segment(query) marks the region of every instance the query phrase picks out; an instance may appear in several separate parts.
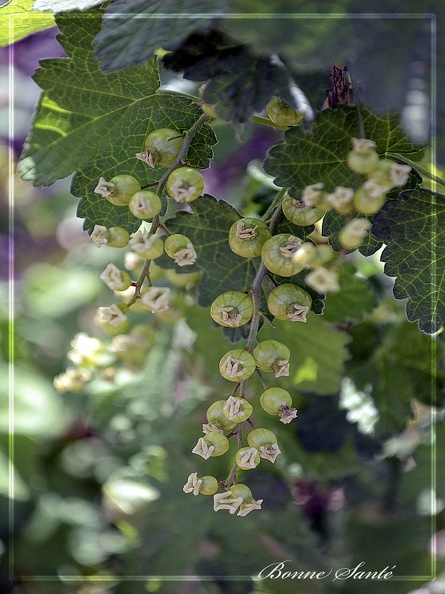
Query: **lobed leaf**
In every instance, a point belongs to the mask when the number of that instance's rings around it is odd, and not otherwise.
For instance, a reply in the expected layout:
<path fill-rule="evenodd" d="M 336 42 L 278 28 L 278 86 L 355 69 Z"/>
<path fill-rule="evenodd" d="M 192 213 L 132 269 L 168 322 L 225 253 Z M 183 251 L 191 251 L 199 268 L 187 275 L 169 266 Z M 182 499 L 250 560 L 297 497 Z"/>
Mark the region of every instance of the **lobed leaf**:
<path fill-rule="evenodd" d="M 363 127 L 364 137 L 376 142 L 378 155 L 383 156 L 387 153 L 409 154 L 411 159 L 419 159 L 423 152 L 405 136 L 397 116 L 390 114 L 378 116 L 366 109 L 359 110 L 354 105 L 333 110 L 325 110 L 319 114 L 316 120 L 308 131 L 298 127 L 289 128 L 283 141 L 271 148 L 264 164 L 265 172 L 274 177 L 274 183 L 281 187 L 290 188 L 292 195 L 297 195 L 308 185 L 323 181 L 326 191 L 333 191 L 336 186 L 352 187 L 357 175 L 349 169 L 346 163 L 346 157 L 351 148 L 351 138 L 361 136 L 360 127 Z"/>
<path fill-rule="evenodd" d="M 445 196 L 424 189 L 404 191 L 398 200 L 387 202 L 379 213 L 374 217 L 373 234 L 387 244 L 380 259 L 385 262 L 384 272 L 388 275 L 396 277 L 393 291 L 396 299 L 407 299 L 406 310 L 408 320 L 417 322 L 421 330 L 426 333 L 434 333 L 442 327 L 445 320 Z"/>
<path fill-rule="evenodd" d="M 344 261 L 339 269 L 339 277 L 340 291 L 335 293 L 328 293 L 326 297 L 324 313 L 324 320 L 331 322 L 346 322 L 352 320 L 358 320 L 363 318 L 364 313 L 368 313 L 376 306 L 377 300 L 370 284 L 366 279 L 360 278 L 355 275 L 355 267 Z"/>
<path fill-rule="evenodd" d="M 156 50 L 160 48 L 168 50 L 181 41 L 190 33 L 198 28 L 203 30 L 211 24 L 212 19 L 204 15 L 214 12 L 221 12 L 221 3 L 216 0 L 184 0 L 180 3 L 175 0 L 156 0 L 149 2 L 145 0 L 115 0 L 106 7 L 102 30 L 95 37 L 95 56 L 101 59 L 103 70 L 108 72 L 125 68 L 129 66 L 142 64 L 151 57 Z"/>
<path fill-rule="evenodd" d="M 4 47 L 37 32 L 42 31 L 55 26 L 54 18 L 52 14 L 46 14 L 33 9 L 33 0 L 10 0 L 0 8 L 0 47 Z"/>
<path fill-rule="evenodd" d="M 154 58 L 140 67 L 132 67 L 118 73 L 104 74 L 100 69 L 100 63 L 92 54 L 92 41 L 100 26 L 100 14 L 92 13 L 85 15 L 61 15 L 56 18 L 62 32 L 59 39 L 69 58 L 45 60 L 35 76 L 36 83 L 44 90 L 34 118 L 33 127 L 18 164 L 18 169 L 23 179 L 32 181 L 36 186 L 48 185 L 76 171 L 72 186 L 72 193 L 81 199 L 78 215 L 86 218 L 85 227 L 90 231 L 95 224 L 124 226 L 131 232 L 141 223 L 124 207 L 116 207 L 93 192 L 100 176 L 110 179 L 117 174 L 129 174 L 134 176 L 144 185 L 157 181 L 166 169 L 160 168 L 152 170 L 135 158 L 135 154 L 143 150 L 146 135 L 154 129 L 166 127 L 175 129 L 182 133 L 190 128 L 203 112 L 191 97 L 169 91 L 160 91 L 157 62 Z M 212 156 L 211 146 L 216 142 L 212 129 L 206 125 L 192 141 L 187 162 L 198 169 L 207 167 Z"/>

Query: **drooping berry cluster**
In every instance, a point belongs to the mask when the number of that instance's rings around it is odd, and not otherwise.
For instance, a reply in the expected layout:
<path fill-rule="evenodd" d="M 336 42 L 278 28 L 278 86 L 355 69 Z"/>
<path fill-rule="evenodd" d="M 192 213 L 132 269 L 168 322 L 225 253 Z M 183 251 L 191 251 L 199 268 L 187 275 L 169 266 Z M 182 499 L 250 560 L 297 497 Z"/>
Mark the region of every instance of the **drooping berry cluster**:
<path fill-rule="evenodd" d="M 251 323 L 246 347 L 230 350 L 221 359 L 219 365 L 220 375 L 236 385 L 227 399 L 214 402 L 207 410 L 207 423 L 203 425 L 204 437 L 199 438 L 192 452 L 206 459 L 224 455 L 229 449 L 229 438 L 236 435 L 238 446 L 234 464 L 228 478 L 218 482 L 215 477 L 198 478 L 197 472 L 190 475 L 184 488 L 185 493 L 214 495 L 214 511 L 224 509 L 242 516 L 261 507 L 262 500 L 256 501 L 247 487 L 237 483 L 237 471 L 255 469 L 263 458 L 273 463 L 280 453 L 276 435 L 267 428 L 255 428 L 251 419 L 255 404 L 246 398 L 246 384 L 254 372 L 258 372 L 265 389 L 259 396 L 259 405 L 269 414 L 278 416 L 281 422 L 288 423 L 298 415 L 292 404 L 292 397 L 288 391 L 279 387 L 266 388 L 261 373 L 273 373 L 275 378 L 289 375 L 290 349 L 277 340 L 258 341 L 259 316 L 267 315 L 289 322 L 306 322 L 312 303 L 311 295 L 298 285 L 285 281 L 306 270 L 305 284 L 321 293 L 339 290 L 338 266 L 347 251 L 359 247 L 369 232 L 371 222 L 364 217 L 350 219 L 352 214 L 374 215 L 382 206 L 389 189 L 406 184 L 410 168 L 385 159 L 379 159 L 372 141 L 353 138 L 353 150 L 346 156 L 349 168 L 359 175 L 357 189 L 338 187 L 327 193 L 321 181 L 307 186 L 298 198 L 286 191 L 270 220 L 265 221 L 252 217 L 244 217 L 233 224 L 229 231 L 228 244 L 234 253 L 245 258 L 262 258 L 253 285 L 238 291 L 228 291 L 216 297 L 210 308 L 210 315 L 221 327 L 236 328 Z M 334 210 L 345 217 L 339 240 L 345 253 L 336 254 L 328 244 L 301 238 L 288 233 L 277 233 L 277 224 L 282 214 L 293 224 L 303 227 L 318 223 L 329 210 Z M 259 292 L 262 280 L 267 273 L 278 285 L 267 294 L 268 312 L 261 312 Z M 273 103 L 267 113 L 273 120 L 277 106 Z M 298 122 L 286 118 L 279 125 L 288 126 Z M 248 428 L 247 445 L 243 444 L 243 431 Z M 219 486 L 225 490 L 218 494 Z"/>

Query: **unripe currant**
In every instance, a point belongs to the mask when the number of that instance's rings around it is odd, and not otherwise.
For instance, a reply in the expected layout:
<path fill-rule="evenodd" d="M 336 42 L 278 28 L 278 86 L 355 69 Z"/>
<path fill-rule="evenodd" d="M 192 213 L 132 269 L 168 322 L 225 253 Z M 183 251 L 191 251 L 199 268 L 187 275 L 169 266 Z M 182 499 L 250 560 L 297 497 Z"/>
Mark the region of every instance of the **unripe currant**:
<path fill-rule="evenodd" d="M 292 408 L 292 398 L 289 392 L 281 388 L 274 387 L 266 390 L 260 395 L 260 403 L 263 409 L 269 414 L 274 415 L 278 415 L 283 423 L 288 423 L 297 416 L 297 411 Z"/>
<path fill-rule="evenodd" d="M 290 284 L 282 284 L 275 288 L 269 293 L 267 301 L 269 312 L 276 318 L 281 320 L 306 322 L 306 317 L 311 308 L 312 300 L 311 296 L 305 291 L 296 285 Z"/>
<path fill-rule="evenodd" d="M 202 272 L 178 273 L 173 269 L 165 269 L 165 275 L 168 280 L 174 285 L 181 288 L 193 286 L 197 284 L 201 277 Z"/>
<path fill-rule="evenodd" d="M 371 222 L 364 218 L 357 218 L 349 221 L 339 233 L 339 240 L 342 246 L 347 249 L 357 249 L 363 242 L 368 233 L 371 226 Z"/>
<path fill-rule="evenodd" d="M 289 365 L 290 351 L 284 344 L 274 340 L 267 340 L 259 343 L 255 348 L 253 352 L 253 356 L 259 369 L 266 372 L 274 372 L 274 377 L 289 376 Z"/>
<path fill-rule="evenodd" d="M 320 220 L 325 215 L 325 210 L 311 206 L 307 206 L 302 202 L 292 197 L 288 194 L 286 194 L 282 202 L 282 209 L 285 217 L 295 225 L 304 226 L 308 226 Z"/>
<path fill-rule="evenodd" d="M 174 164 L 178 156 L 182 146 L 184 138 L 178 131 L 166 128 L 161 128 L 153 131 L 148 135 L 145 141 L 145 152 L 136 154 L 136 157 L 146 163 L 151 167 L 169 167 Z"/>
<path fill-rule="evenodd" d="M 265 242 L 262 249 L 261 256 L 263 262 L 266 268 L 273 273 L 285 277 L 289 277 L 294 275 L 303 270 L 304 266 L 299 263 L 295 256 L 304 241 L 299 238 L 290 234 L 279 234 L 274 236 Z"/>
<path fill-rule="evenodd" d="M 96 193 L 106 198 L 111 203 L 117 206 L 124 206 L 128 205 L 132 196 L 141 189 L 140 183 L 131 175 L 117 175 L 108 182 L 102 177 L 100 178 L 99 182 L 94 191 Z"/>
<path fill-rule="evenodd" d="M 236 426 L 237 422 L 230 421 L 227 416 L 223 413 L 223 409 L 226 404 L 227 400 L 219 400 L 212 403 L 206 412 L 206 417 L 209 424 L 214 425 L 223 430 L 231 430 Z"/>
<path fill-rule="evenodd" d="M 209 432 L 204 437 L 199 439 L 195 447 L 191 452 L 197 454 L 206 459 L 210 457 L 217 457 L 226 453 L 229 448 L 229 442 L 226 436 L 220 432 Z"/>
<path fill-rule="evenodd" d="M 376 169 L 379 163 L 379 158 L 377 152 L 374 150 L 376 145 L 373 141 L 369 141 L 357 139 L 353 139 L 353 142 L 356 141 L 354 149 L 347 154 L 347 165 L 353 172 L 363 174 L 369 174 Z"/>
<path fill-rule="evenodd" d="M 181 167 L 174 170 L 169 176 L 166 183 L 166 188 L 167 192 L 175 201 L 180 203 L 193 201 L 203 194 L 204 188 L 204 177 L 196 170 L 189 167 Z"/>
<path fill-rule="evenodd" d="M 268 226 L 261 220 L 251 217 L 246 217 L 238 221 L 232 225 L 229 231 L 229 246 L 234 253 L 242 257 L 249 258 L 260 256 L 264 244 L 267 239 L 271 238 L 271 232 Z"/>
<path fill-rule="evenodd" d="M 252 415 L 253 409 L 252 405 L 244 398 L 239 398 L 232 396 L 230 396 L 225 403 L 223 409 L 223 413 L 231 422 L 241 423 L 245 421 Z"/>
<path fill-rule="evenodd" d="M 214 321 L 222 326 L 229 327 L 239 327 L 249 322 L 253 314 L 253 305 L 252 298 L 248 295 L 239 291 L 228 291 L 218 296 L 213 302 L 210 309 L 210 314 Z"/>
<path fill-rule="evenodd" d="M 197 259 L 197 255 L 193 245 L 189 238 L 181 234 L 172 234 L 165 239 L 164 248 L 168 256 L 172 258 L 178 266 L 193 265 Z"/>
<path fill-rule="evenodd" d="M 143 231 L 138 230 L 129 242 L 129 247 L 140 256 L 149 260 L 155 259 L 162 255 L 164 248 L 164 244 L 159 236 Z M 152 280 L 154 275 L 150 274 Z"/>
<path fill-rule="evenodd" d="M 254 357 L 246 351 L 242 349 L 235 349 L 226 353 L 221 359 L 219 365 L 219 369 L 222 376 L 230 381 L 238 382 L 247 380 L 253 373 L 256 367 L 256 363 Z"/>
<path fill-rule="evenodd" d="M 260 462 L 260 456 L 259 452 L 256 448 L 252 447 L 243 447 L 238 450 L 235 460 L 238 467 L 244 470 L 249 470 L 255 468 Z"/>
<path fill-rule="evenodd" d="M 410 166 L 399 164 L 389 159 L 381 159 L 378 164 L 378 167 L 369 174 L 370 178 L 380 185 L 390 188 L 403 186 L 407 183 L 411 169 Z"/>
<path fill-rule="evenodd" d="M 250 446 L 258 449 L 260 457 L 275 462 L 276 458 L 281 452 L 277 444 L 277 436 L 271 431 L 264 428 L 258 428 L 250 432 L 247 437 L 247 440 Z"/>
<path fill-rule="evenodd" d="M 209 475 L 199 478 L 196 472 L 191 474 L 190 474 L 185 485 L 184 484 L 183 491 L 186 493 L 191 493 L 196 496 L 200 494 L 207 495 L 212 495 L 216 493 L 219 487 L 217 479 L 214 477 Z"/>
<path fill-rule="evenodd" d="M 162 211 L 162 203 L 158 195 L 154 192 L 147 190 L 142 190 L 137 192 L 132 196 L 128 206 L 133 215 L 141 219 L 151 219 Z"/>
<path fill-rule="evenodd" d="M 266 108 L 266 113 L 272 121 L 274 123 L 281 127 L 286 127 L 293 126 L 300 123 L 304 119 L 304 114 L 295 110 L 285 101 L 279 97 L 273 97 L 268 104 Z"/>
<path fill-rule="evenodd" d="M 129 234 L 127 230 L 121 227 L 110 227 L 108 230 L 108 241 L 107 245 L 111 247 L 125 247 L 128 243 L 130 238 Z"/>

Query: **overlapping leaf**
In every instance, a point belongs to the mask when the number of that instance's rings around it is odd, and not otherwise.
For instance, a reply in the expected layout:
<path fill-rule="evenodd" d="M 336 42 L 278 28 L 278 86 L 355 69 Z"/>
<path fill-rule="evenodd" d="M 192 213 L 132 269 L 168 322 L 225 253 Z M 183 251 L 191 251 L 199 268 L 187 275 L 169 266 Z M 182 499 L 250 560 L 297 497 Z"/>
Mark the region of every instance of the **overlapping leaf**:
<path fill-rule="evenodd" d="M 338 392 L 343 374 L 344 363 L 349 356 L 347 345 L 350 341 L 350 337 L 345 333 L 338 331 L 330 324 L 324 321 L 322 317 L 310 314 L 306 323 L 291 322 L 275 320 L 275 329 L 265 326 L 261 334 L 261 339 L 272 339 L 280 341 L 287 345 L 291 352 L 290 365 L 290 375 L 287 381 L 292 388 L 324 395 Z"/>
<path fill-rule="evenodd" d="M 385 334 L 383 342 L 363 365 L 356 368 L 352 373 L 353 379 L 359 389 L 371 388 L 371 394 L 379 414 L 376 430 L 382 437 L 389 437 L 403 430 L 412 414 L 412 402 L 414 398 L 432 406 L 436 394 L 443 394 L 444 380 L 444 373 L 437 369 L 437 361 L 442 355 L 439 345 L 435 343 L 433 338 L 423 334 L 414 326 L 406 322 L 402 324 L 390 327 Z"/>
<path fill-rule="evenodd" d="M 46 14 L 32 10 L 33 0 L 12 0 L 0 8 L 0 47 L 6 46 L 35 33 L 55 26 L 54 18 L 52 14 Z"/>
<path fill-rule="evenodd" d="M 425 190 L 413 190 L 402 193 L 399 200 L 386 203 L 380 213 L 374 217 L 373 234 L 387 244 L 381 258 L 385 263 L 385 274 L 396 277 L 393 293 L 397 299 L 407 299 L 406 309 L 408 320 L 417 322 L 421 330 L 427 333 L 434 333 L 442 327 L 445 321 L 445 196 Z"/>
<path fill-rule="evenodd" d="M 174 51 L 163 58 L 164 66 L 176 72 L 182 72 L 186 79 L 200 82 L 209 81 L 203 93 L 203 100 L 214 107 L 216 112 L 221 119 L 236 122 L 245 122 L 253 112 L 261 112 L 273 95 L 279 95 L 291 105 L 307 114 L 308 103 L 303 93 L 296 85 L 282 61 L 276 56 L 257 56 L 248 45 L 238 43 L 221 31 L 213 29 L 207 33 L 195 32 L 175 47 Z"/>
<path fill-rule="evenodd" d="M 210 25 L 212 19 L 205 16 L 214 12 L 220 12 L 224 7 L 222 2 L 217 0 L 183 0 L 179 3 L 175 0 L 153 0 L 149 3 L 145 0 L 115 0 L 106 7 L 102 30 L 98 34 L 95 40 L 95 56 L 101 59 L 104 71 L 118 70 L 129 66 L 142 64 L 153 55 L 154 51 L 160 48 L 170 49 L 197 28 L 204 29 Z"/>
<path fill-rule="evenodd" d="M 325 110 L 319 115 L 309 131 L 296 127 L 290 128 L 285 134 L 285 139 L 271 149 L 264 165 L 265 171 L 275 177 L 274 181 L 278 186 L 291 188 L 291 192 L 297 195 L 305 186 L 322 181 L 326 190 L 331 191 L 337 186 L 353 187 L 356 175 L 347 167 L 346 158 L 351 148 L 351 138 L 360 136 L 360 119 L 363 126 L 364 137 L 376 142 L 378 154 L 383 156 L 387 153 L 408 154 L 413 161 L 421 157 L 422 152 L 406 137 L 396 116 L 390 114 L 378 116 L 365 109 L 358 111 L 357 107 L 352 106 L 330 110 Z"/>
<path fill-rule="evenodd" d="M 324 315 L 324 320 L 332 322 L 345 322 L 351 320 L 361 319 L 364 313 L 371 311 L 376 306 L 376 297 L 370 285 L 366 279 L 355 276 L 355 270 L 353 266 L 347 263 L 343 263 L 339 272 L 339 281 L 341 290 L 336 293 L 329 293 L 326 297 Z"/>
<path fill-rule="evenodd" d="M 164 169 L 152 170 L 135 158 L 135 153 L 143 151 L 145 136 L 153 129 L 167 127 L 183 132 L 190 128 L 202 113 L 199 106 L 189 97 L 176 93 L 158 90 L 159 80 L 156 59 L 152 60 L 141 66 L 129 68 L 122 72 L 105 74 L 101 71 L 99 62 L 92 54 L 92 41 L 100 26 L 100 15 L 94 12 L 87 15 L 64 15 L 56 18 L 61 30 L 60 42 L 70 58 L 45 60 L 35 76 L 35 81 L 44 89 L 34 120 L 33 129 L 24 149 L 18 169 L 24 179 L 33 181 L 34 185 L 48 185 L 77 171 L 72 186 L 72 193 L 82 199 L 78 215 L 86 218 L 85 226 L 90 230 L 96 224 L 125 226 L 131 231 L 139 224 L 126 207 L 116 207 L 93 192 L 100 176 L 110 179 L 117 174 L 132 174 L 144 185 L 159 179 Z M 200 169 L 207 167 L 212 154 L 211 145 L 215 143 L 214 133 L 207 124 L 193 139 L 187 159 L 189 164 Z"/>

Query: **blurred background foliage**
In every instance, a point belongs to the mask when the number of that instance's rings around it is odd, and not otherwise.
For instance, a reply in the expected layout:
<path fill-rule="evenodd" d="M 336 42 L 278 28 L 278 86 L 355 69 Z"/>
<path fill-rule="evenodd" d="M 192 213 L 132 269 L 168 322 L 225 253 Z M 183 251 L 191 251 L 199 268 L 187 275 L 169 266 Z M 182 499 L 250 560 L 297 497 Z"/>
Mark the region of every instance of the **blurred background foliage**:
<path fill-rule="evenodd" d="M 111 342 L 92 322 L 97 306 L 112 303 L 112 296 L 97 277 L 111 259 L 123 266 L 125 250 L 99 250 L 87 240 L 66 180 L 44 190 L 32 188 L 14 177 L 14 228 L 8 226 L 8 121 L 6 92 L 2 90 L 1 103 L 0 245 L 6 257 L 9 231 L 14 235 L 14 440 L 9 439 L 8 383 L 0 384 L 0 592 L 24 594 L 134 594 L 150 592 L 188 594 L 357 593 L 428 594 L 445 592 L 445 466 L 442 335 L 431 340 L 405 321 L 403 304 L 391 299 L 392 281 L 384 276 L 377 255 L 367 259 L 357 255 L 349 262 L 362 281 L 345 270 L 344 282 L 361 298 L 356 312 L 328 297 L 325 318 L 313 316 L 292 335 L 279 323 L 272 336 L 289 344 L 294 354 L 293 376 L 280 382 L 292 391 L 300 415 L 296 423 L 281 427 L 258 412 L 256 422 L 276 431 L 283 452 L 272 469 L 264 465 L 242 477 L 258 498 L 265 498 L 263 511 L 241 519 L 213 512 L 210 498 L 185 496 L 181 489 L 189 473 L 207 474 L 209 465 L 191 454 L 208 402 L 224 397 L 227 387 L 217 372 L 218 359 L 228 349 L 221 330 L 213 328 L 207 311 L 194 306 L 177 274 L 159 271 L 158 283 L 175 289 L 176 309 L 159 320 L 144 312 L 135 316 L 135 323 L 149 324 L 157 336 L 145 359 L 123 362 L 110 358 L 82 392 L 61 394 L 53 388 L 52 378 L 65 370 L 71 341 L 80 332 Z M 418 17 L 361 19 L 350 16 L 369 12 L 437 14 L 437 134 L 439 163 L 445 164 L 444 96 L 444 3 L 440 1 L 346 0 L 326 1 L 269 0 L 267 7 L 252 0 L 231 0 L 231 9 L 247 16 L 221 23 L 232 36 L 251 43 L 260 51 L 279 52 L 287 61 L 304 91 L 318 99 L 328 88 L 331 62 L 345 60 L 371 108 L 400 111 L 410 135 L 420 143 L 430 137 L 431 77 L 430 21 Z M 253 213 L 263 211 L 273 192 L 255 163 L 280 136 L 249 125 L 241 144 L 229 126 L 218 125 L 215 165 L 206 174 L 207 191 Z M 3 49 L 0 76 L 5 91 L 10 67 L 14 73 L 14 151 L 17 156 L 30 125 L 37 89 L 30 77 L 41 58 L 61 55 L 52 29 L 15 44 L 13 65 Z M 300 571 L 320 571 L 334 567 L 353 567 L 363 560 L 370 571 L 397 565 L 398 582 L 252 581 L 264 566 L 286 558 Z M 8 376 L 8 259 L 3 256 L 1 274 L 0 337 L 2 378 Z M 252 14 L 267 12 L 277 15 L 319 13 L 321 18 L 253 19 Z M 229 472 L 226 459 L 212 459 L 212 473 L 223 476 Z M 8 458 L 13 455 L 12 508 L 8 496 Z M 15 578 L 7 576 L 12 561 Z"/>

